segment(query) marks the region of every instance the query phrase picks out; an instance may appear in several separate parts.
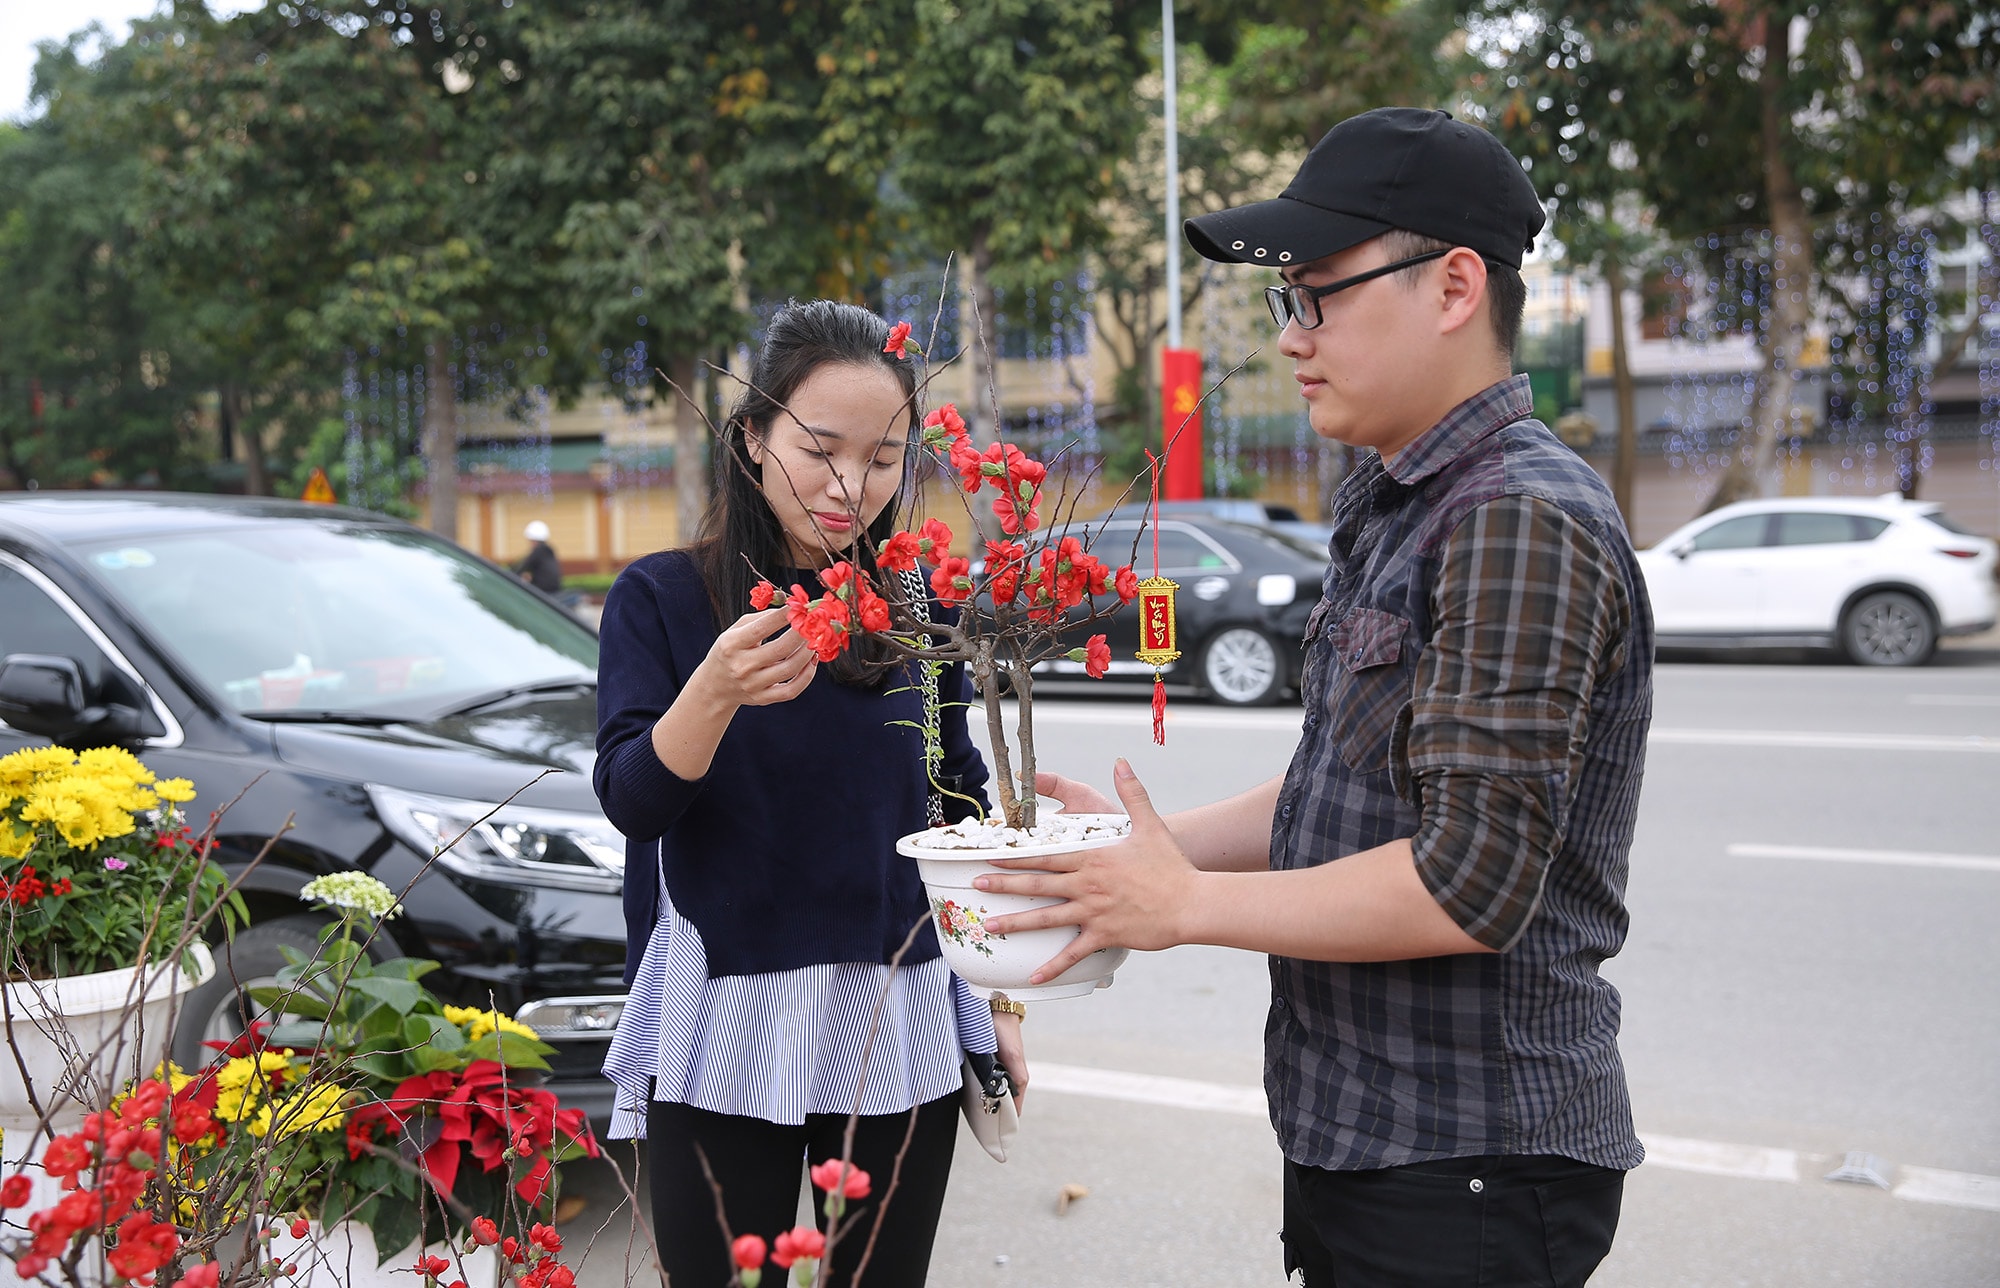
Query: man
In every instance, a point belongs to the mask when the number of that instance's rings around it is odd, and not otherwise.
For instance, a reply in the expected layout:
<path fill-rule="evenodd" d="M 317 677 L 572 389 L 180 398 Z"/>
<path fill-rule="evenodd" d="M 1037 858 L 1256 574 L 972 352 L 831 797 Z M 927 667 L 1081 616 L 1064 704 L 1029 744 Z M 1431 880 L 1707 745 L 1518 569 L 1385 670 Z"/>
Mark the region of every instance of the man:
<path fill-rule="evenodd" d="M 558 595 L 563 589 L 563 576 L 559 559 L 550 543 L 550 530 L 544 521 L 534 520 L 526 525 L 523 535 L 531 544 L 527 553 L 513 569 L 521 578 L 547 594 Z"/>
<path fill-rule="evenodd" d="M 1625 939 L 1624 887 L 1651 710 L 1653 635 L 1645 590 L 1612 495 L 1595 473 L 1532 417 L 1527 379 L 1510 372 L 1524 295 L 1517 269 L 1545 215 L 1521 167 L 1488 133 L 1438 112 L 1384 108 L 1340 123 L 1314 149 L 1280 198 L 1190 220 L 1186 235 L 1204 256 L 1276 269 L 1268 297 L 1316 433 L 1366 451 L 1336 497 L 1329 575 L 1307 629 L 1303 735 L 1287 774 L 1235 798 L 1160 818 L 1122 760 L 1114 777 L 1134 821 L 1131 839 L 1097 851 L 1015 863 L 1056 873 L 982 878 L 984 888 L 1068 898 L 1071 902 L 988 922 L 993 933 L 1075 923 L 1083 933 L 1036 977 L 1048 978 L 1098 947 L 1212 943 L 1270 953 L 1273 994 L 1267 1029 L 1267 1093 L 1285 1157 L 1285 1256 L 1309 1286 L 1582 1284 L 1611 1246 L 1625 1171 L 1641 1160 L 1616 1040 L 1620 1001 L 1597 970 Z M 1106 805 L 1089 787 L 1050 776 L 1037 785 L 1073 809 Z"/>

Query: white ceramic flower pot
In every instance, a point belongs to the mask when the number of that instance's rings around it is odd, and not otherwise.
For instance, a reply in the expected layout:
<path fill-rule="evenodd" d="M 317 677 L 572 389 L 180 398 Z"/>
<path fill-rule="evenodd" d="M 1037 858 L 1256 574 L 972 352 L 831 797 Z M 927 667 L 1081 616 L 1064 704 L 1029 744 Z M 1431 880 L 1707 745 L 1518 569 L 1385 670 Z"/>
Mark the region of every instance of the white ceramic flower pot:
<path fill-rule="evenodd" d="M 55 980 L 26 981 L 6 984 L 0 1011 L 0 1033 L 12 1051 L 0 1054 L 0 1126 L 36 1120 L 22 1077 L 23 1064 L 45 1109 L 55 1108 L 52 1119 L 59 1133 L 90 1110 L 103 1107 L 94 1097 L 105 1090 L 114 1091 L 131 1077 L 150 1075 L 162 1059 L 171 1037 L 169 1023 L 178 997 L 209 979 L 216 966 L 207 945 L 197 941 L 193 950 L 198 967 L 192 976 L 175 967 L 131 967 Z"/>
<path fill-rule="evenodd" d="M 131 967 L 56 980 L 24 981 L 0 986 L 0 1035 L 12 1049 L 0 1051 L 0 1177 L 27 1176 L 33 1184 L 26 1208 L 10 1215 L 18 1222 L 62 1200 L 60 1184 L 45 1174 L 39 1164 L 51 1135 L 65 1134 L 79 1125 L 85 1113 L 102 1107 L 129 1077 L 150 1075 L 162 1058 L 170 1037 L 169 1023 L 177 997 L 211 978 L 216 965 L 206 944 L 195 944 L 196 971 L 191 975 L 177 968 Z M 24 1064 L 43 1108 L 52 1110 L 50 1132 L 37 1132 L 40 1115 L 33 1110 L 21 1073 Z M 86 1256 L 79 1272 L 85 1284 L 103 1283 L 102 1264 L 94 1253 Z M 0 1256 L 0 1288 L 26 1283 L 15 1275 L 12 1262 Z"/>
<path fill-rule="evenodd" d="M 468 1288 L 497 1288 L 502 1262 L 496 1247 L 477 1247 L 469 1254 L 443 1241 L 420 1248 L 414 1241 L 381 1264 L 372 1230 L 362 1223 L 345 1220 L 325 1229 L 312 1220 L 304 1237 L 293 1237 L 288 1222 L 271 1222 L 273 1236 L 267 1245 L 268 1257 L 298 1268 L 295 1274 L 277 1281 L 293 1288 L 412 1288 L 422 1280 L 413 1272 L 421 1256 L 441 1256 L 451 1264 L 440 1283 L 463 1280 Z"/>
<path fill-rule="evenodd" d="M 1083 995 L 1110 984 L 1113 973 L 1129 955 L 1125 948 L 1096 951 L 1054 979 L 1036 987 L 1027 983 L 1034 970 L 1061 952 L 1079 933 L 1071 926 L 998 935 L 987 932 L 983 924 L 991 918 L 1062 902 L 1053 898 L 989 893 L 972 888 L 977 875 L 1008 872 L 988 860 L 1023 858 L 1095 848 L 1121 840 L 1130 823 L 1124 815 L 1058 815 L 1068 825 L 1080 823 L 1102 833 L 1081 839 L 1069 835 L 1049 841 L 1019 840 L 986 848 L 965 848 L 960 836 L 942 845 L 937 829 L 901 837 L 897 851 L 916 860 L 932 905 L 932 925 L 947 964 L 977 990 L 1000 990 L 1016 1000 L 1043 1000 Z M 989 841 L 1020 835 L 995 827 Z"/>

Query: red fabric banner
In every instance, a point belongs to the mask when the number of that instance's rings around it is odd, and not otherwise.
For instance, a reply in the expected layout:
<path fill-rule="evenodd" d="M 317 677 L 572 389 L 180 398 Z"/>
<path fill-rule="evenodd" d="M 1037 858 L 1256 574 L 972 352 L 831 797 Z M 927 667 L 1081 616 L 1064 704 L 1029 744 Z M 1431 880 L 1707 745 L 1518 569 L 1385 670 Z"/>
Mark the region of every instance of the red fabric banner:
<path fill-rule="evenodd" d="M 1199 499 L 1204 495 L 1204 462 L 1201 408 L 1201 353 L 1189 349 L 1163 348 L 1161 358 L 1162 380 L 1162 430 L 1167 462 L 1162 481 L 1161 498 L 1170 500 Z"/>

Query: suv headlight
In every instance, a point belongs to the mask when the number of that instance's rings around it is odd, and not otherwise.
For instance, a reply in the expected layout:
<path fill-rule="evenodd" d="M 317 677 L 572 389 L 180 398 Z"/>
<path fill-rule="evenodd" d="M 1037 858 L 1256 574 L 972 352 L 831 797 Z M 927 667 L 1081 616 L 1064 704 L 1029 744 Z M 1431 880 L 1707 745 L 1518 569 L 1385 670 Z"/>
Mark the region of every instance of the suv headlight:
<path fill-rule="evenodd" d="M 472 878 L 517 885 L 611 892 L 621 890 L 624 865 L 624 838 L 605 820 L 590 814 L 510 805 L 497 809 L 490 803 L 422 795 L 371 783 L 367 789 L 384 824 L 400 839 L 452 871 Z"/>

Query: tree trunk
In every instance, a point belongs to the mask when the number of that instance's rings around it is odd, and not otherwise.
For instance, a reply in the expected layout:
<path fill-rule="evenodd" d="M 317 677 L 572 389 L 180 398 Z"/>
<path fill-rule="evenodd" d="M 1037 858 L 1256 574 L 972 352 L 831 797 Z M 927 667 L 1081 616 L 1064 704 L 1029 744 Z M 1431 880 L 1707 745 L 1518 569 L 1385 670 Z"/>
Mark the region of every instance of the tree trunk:
<path fill-rule="evenodd" d="M 233 400 L 233 386 L 226 382 L 217 389 L 218 405 L 218 453 L 221 460 L 226 462 L 233 461 L 236 455 L 237 415 Z"/>
<path fill-rule="evenodd" d="M 457 405 L 450 361 L 450 338 L 437 337 L 426 348 L 426 391 L 423 431 L 423 449 L 430 490 L 430 529 L 449 540 L 457 541 L 458 479 L 457 449 L 458 443 Z"/>
<path fill-rule="evenodd" d="M 692 544 L 707 509 L 710 447 L 707 427 L 697 405 L 691 401 L 695 396 L 696 358 L 691 355 L 677 355 L 668 362 L 669 378 L 687 395 L 670 391 L 674 416 L 674 467 L 676 487 L 678 541 L 683 545 Z"/>
<path fill-rule="evenodd" d="M 262 433 L 256 425 L 247 422 L 244 416 L 244 394 L 237 386 L 226 383 L 219 390 L 219 416 L 231 437 L 240 439 L 245 467 L 244 488 L 247 496 L 271 496 L 273 491 L 265 457 Z"/>
<path fill-rule="evenodd" d="M 1789 60 L 1789 23 L 1783 14 L 1767 11 L 1764 18 L 1764 64 L 1760 78 L 1762 166 L 1773 241 L 1770 315 L 1761 338 L 1765 361 L 1749 440 L 1741 443 L 1703 512 L 1759 494 L 1774 464 L 1779 435 L 1796 431 L 1796 396 L 1814 286 L 1811 233 L 1799 183 L 1786 155 L 1791 130 L 1784 102 Z"/>
<path fill-rule="evenodd" d="M 992 254 L 986 233 L 982 231 L 975 239 L 969 258 L 967 281 L 973 309 L 965 330 L 970 362 L 972 424 L 975 430 L 984 429 L 984 434 L 975 433 L 975 437 L 996 442 L 1001 435 L 1002 425 L 998 379 L 998 339 L 995 296 L 991 280 Z M 988 414 L 993 420 L 981 425 Z"/>
<path fill-rule="evenodd" d="M 1617 429 L 1612 481 L 1615 500 L 1629 533 L 1635 522 L 1635 481 L 1638 438 L 1634 384 L 1629 362 L 1628 343 L 1624 308 L 1625 294 L 1624 265 L 1616 255 L 1607 255 L 1602 265 L 1611 299 L 1610 312 L 1613 376 Z"/>

